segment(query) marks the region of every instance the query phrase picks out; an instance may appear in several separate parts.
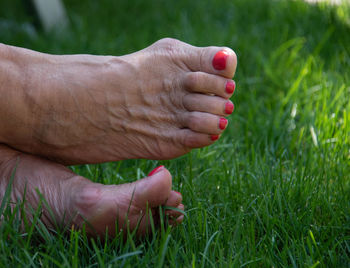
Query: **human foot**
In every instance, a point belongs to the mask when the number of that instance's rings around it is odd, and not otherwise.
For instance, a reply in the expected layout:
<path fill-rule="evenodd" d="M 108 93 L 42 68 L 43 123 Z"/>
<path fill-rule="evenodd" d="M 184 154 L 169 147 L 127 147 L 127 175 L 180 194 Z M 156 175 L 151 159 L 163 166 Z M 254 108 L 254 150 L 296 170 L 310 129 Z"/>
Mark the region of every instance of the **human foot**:
<path fill-rule="evenodd" d="M 11 70 L 17 70 L 25 79 L 16 91 L 9 92 L 0 87 L 3 102 L 0 106 L 1 120 L 0 141 L 22 151 L 44 156 L 66 164 L 94 163 L 134 158 L 161 159 L 169 159 L 185 154 L 192 149 L 210 145 L 216 140 L 226 127 L 228 121 L 225 117 L 233 112 L 233 104 L 229 99 L 233 93 L 235 84 L 232 80 L 236 67 L 236 57 L 232 49 L 215 47 L 198 48 L 173 39 L 164 39 L 141 51 L 121 57 L 79 55 L 71 56 L 52 56 L 21 50 L 22 60 L 8 69 L 11 77 Z M 17 54 L 10 49 L 9 55 Z"/>
<path fill-rule="evenodd" d="M 27 218 L 31 220 L 32 216 L 31 207 L 35 210 L 38 206 L 40 199 L 37 190 L 41 193 L 46 200 L 53 214 L 53 218 L 47 208 L 43 205 L 41 220 L 49 229 L 58 226 L 68 228 L 73 225 L 77 228 L 81 228 L 85 222 L 88 234 L 95 236 L 104 236 L 107 229 L 110 236 L 115 235 L 117 225 L 119 231 L 128 229 L 132 231 L 137 228 L 137 235 L 144 235 L 150 229 L 150 214 L 152 214 L 156 225 L 158 220 L 157 213 L 162 205 L 176 208 L 180 210 L 184 210 L 181 194 L 171 190 L 172 184 L 171 175 L 164 167 L 160 167 L 147 177 L 141 180 L 131 183 L 119 185 L 104 185 L 92 182 L 75 174 L 63 166 L 43 159 L 21 153 L 0 145 L 0 201 L 4 195 L 10 177 L 17 162 L 18 163 L 12 187 L 11 201 L 15 202 L 23 199 L 25 188 Z M 175 210 L 165 210 L 170 217 L 170 224 L 182 223 L 183 215 Z"/>

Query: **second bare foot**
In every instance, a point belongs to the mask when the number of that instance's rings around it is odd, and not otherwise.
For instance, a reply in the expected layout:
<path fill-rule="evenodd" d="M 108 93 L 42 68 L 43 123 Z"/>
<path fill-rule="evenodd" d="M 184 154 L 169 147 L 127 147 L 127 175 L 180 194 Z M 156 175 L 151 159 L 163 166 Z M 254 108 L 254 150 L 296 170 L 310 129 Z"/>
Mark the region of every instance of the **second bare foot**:
<path fill-rule="evenodd" d="M 161 206 L 173 207 L 178 210 L 164 210 L 170 218 L 170 224 L 175 225 L 182 222 L 183 216 L 181 212 L 184 208 L 181 194 L 172 190 L 172 179 L 170 173 L 163 167 L 159 167 L 145 178 L 132 183 L 117 185 L 104 185 L 92 182 L 75 174 L 65 167 L 50 161 L 21 153 L 0 144 L 0 199 L 1 201 L 16 166 L 16 170 L 13 182 L 10 202 L 12 206 L 17 202 L 25 199 L 26 216 L 30 223 L 34 211 L 38 208 L 40 201 L 39 191 L 45 199 L 52 213 L 44 204 L 42 208 L 41 220 L 50 230 L 57 226 L 68 228 L 74 225 L 76 230 L 82 228 L 85 223 L 88 234 L 92 236 L 104 236 L 107 230 L 110 237 L 117 232 L 128 230 L 132 231 L 136 230 L 138 235 L 143 236 L 150 230 L 151 214 L 156 227 L 159 219 L 157 214 Z"/>

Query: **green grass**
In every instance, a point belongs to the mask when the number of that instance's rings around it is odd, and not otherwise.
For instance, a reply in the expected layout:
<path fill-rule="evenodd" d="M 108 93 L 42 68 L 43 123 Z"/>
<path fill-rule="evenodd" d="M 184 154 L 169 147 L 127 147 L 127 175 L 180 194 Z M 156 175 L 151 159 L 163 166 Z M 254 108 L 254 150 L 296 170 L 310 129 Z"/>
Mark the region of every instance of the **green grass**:
<path fill-rule="evenodd" d="M 72 231 L 68 236 L 61 233 L 51 234 L 41 226 L 38 214 L 36 227 L 20 235 L 18 218 L 5 209 L 4 214 L 6 220 L 0 227 L 0 267 L 26 266 L 93 267 L 163 267 L 281 267 L 350 267 L 350 6 L 345 4 L 339 7 L 309 5 L 299 1 L 238 0 L 233 1 L 185 0 L 85 1 L 65 0 L 71 22 L 71 30 L 61 37 L 35 30 L 29 24 L 34 20 L 19 4 L 19 0 L 10 1 L 0 0 L 0 42 L 16 45 L 51 53 L 87 53 L 120 55 L 140 49 L 163 37 L 174 37 L 198 46 L 223 45 L 231 47 L 237 52 L 239 61 L 236 78 L 237 90 L 232 98 L 236 108 L 227 130 L 219 141 L 208 148 L 193 151 L 188 155 L 169 161 L 128 160 L 116 163 L 73 167 L 74 171 L 93 180 L 105 183 L 122 183 L 141 178 L 156 165 L 165 164 L 173 175 L 175 189 L 182 192 L 187 215 L 183 225 L 173 230 L 164 227 L 146 239 L 134 240 L 131 234 L 125 242 L 119 236 L 105 242 L 87 239 L 83 232 Z"/>

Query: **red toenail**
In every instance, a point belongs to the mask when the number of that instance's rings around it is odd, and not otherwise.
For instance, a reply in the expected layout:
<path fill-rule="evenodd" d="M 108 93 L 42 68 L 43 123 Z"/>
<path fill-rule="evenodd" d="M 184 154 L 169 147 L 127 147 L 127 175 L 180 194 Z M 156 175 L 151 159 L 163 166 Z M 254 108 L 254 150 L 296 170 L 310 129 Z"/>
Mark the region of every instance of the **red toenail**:
<path fill-rule="evenodd" d="M 226 128 L 228 121 L 226 118 L 220 118 L 219 124 L 219 128 L 222 130 Z"/>
<path fill-rule="evenodd" d="M 211 140 L 214 141 L 219 139 L 219 135 L 211 135 Z"/>
<path fill-rule="evenodd" d="M 224 70 L 226 67 L 226 62 L 229 55 L 227 51 L 223 50 L 217 52 L 214 57 L 212 62 L 213 66 L 216 70 Z"/>
<path fill-rule="evenodd" d="M 233 112 L 234 108 L 234 106 L 232 102 L 228 101 L 225 105 L 225 113 L 230 114 Z"/>
<path fill-rule="evenodd" d="M 151 171 L 148 175 L 149 176 L 151 176 L 157 173 L 163 169 L 165 167 L 162 165 L 158 167 Z"/>
<path fill-rule="evenodd" d="M 179 192 L 175 191 L 174 191 L 176 193 L 181 196 L 183 195 Z"/>
<path fill-rule="evenodd" d="M 232 81 L 228 81 L 226 84 L 226 91 L 228 94 L 232 94 L 234 92 L 235 88 L 235 82 L 231 80 Z"/>

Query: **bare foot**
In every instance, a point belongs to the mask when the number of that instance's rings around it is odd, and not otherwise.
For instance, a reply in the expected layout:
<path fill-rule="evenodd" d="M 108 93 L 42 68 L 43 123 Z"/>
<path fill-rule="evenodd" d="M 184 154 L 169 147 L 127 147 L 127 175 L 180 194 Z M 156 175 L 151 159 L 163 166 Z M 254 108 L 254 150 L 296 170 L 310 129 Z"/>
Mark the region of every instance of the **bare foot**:
<path fill-rule="evenodd" d="M 181 194 L 171 190 L 172 186 L 172 179 L 170 173 L 164 167 L 160 167 L 147 177 L 133 183 L 118 185 L 104 185 L 92 182 L 75 174 L 64 166 L 39 158 L 21 153 L 0 145 L 0 199 L 1 201 L 14 168 L 18 162 L 12 188 L 11 201 L 22 200 L 26 187 L 26 198 L 27 218 L 31 220 L 30 206 L 35 210 L 40 202 L 36 189 L 43 195 L 52 210 L 54 217 L 52 218 L 47 208 L 43 207 L 41 219 L 48 228 L 53 228 L 58 225 L 69 228 L 73 225 L 77 228 L 81 228 L 86 221 L 88 234 L 95 236 L 103 236 L 108 228 L 108 235 L 114 235 L 118 225 L 118 232 L 127 228 L 131 231 L 137 229 L 137 235 L 144 235 L 150 229 L 150 213 L 154 216 L 155 223 L 157 223 L 157 213 L 161 205 L 172 207 L 183 210 L 182 198 Z M 168 209 L 165 213 L 171 216 L 170 224 L 182 223 L 183 216 L 180 212 Z"/>
<path fill-rule="evenodd" d="M 7 77 L 0 79 L 2 85 L 17 73 L 18 79 L 23 78 L 23 84 L 8 86 L 17 90 L 0 88 L 1 94 L 0 105 L 1 119 L 0 141 L 22 151 L 44 156 L 66 164 L 95 163 L 134 158 L 161 159 L 169 159 L 185 154 L 193 148 L 208 146 L 216 140 L 226 127 L 228 121 L 225 117 L 233 112 L 233 104 L 229 99 L 233 93 L 235 85 L 232 80 L 236 67 L 236 55 L 230 48 L 210 47 L 202 48 L 194 47 L 174 39 L 163 39 L 149 47 L 136 53 L 119 57 L 82 55 L 68 56 L 53 56 L 20 49 L 8 48 L 8 61 L 12 63 L 11 68 L 7 67 Z M 6 66 L 6 60 L 2 60 L 2 65 Z"/>

